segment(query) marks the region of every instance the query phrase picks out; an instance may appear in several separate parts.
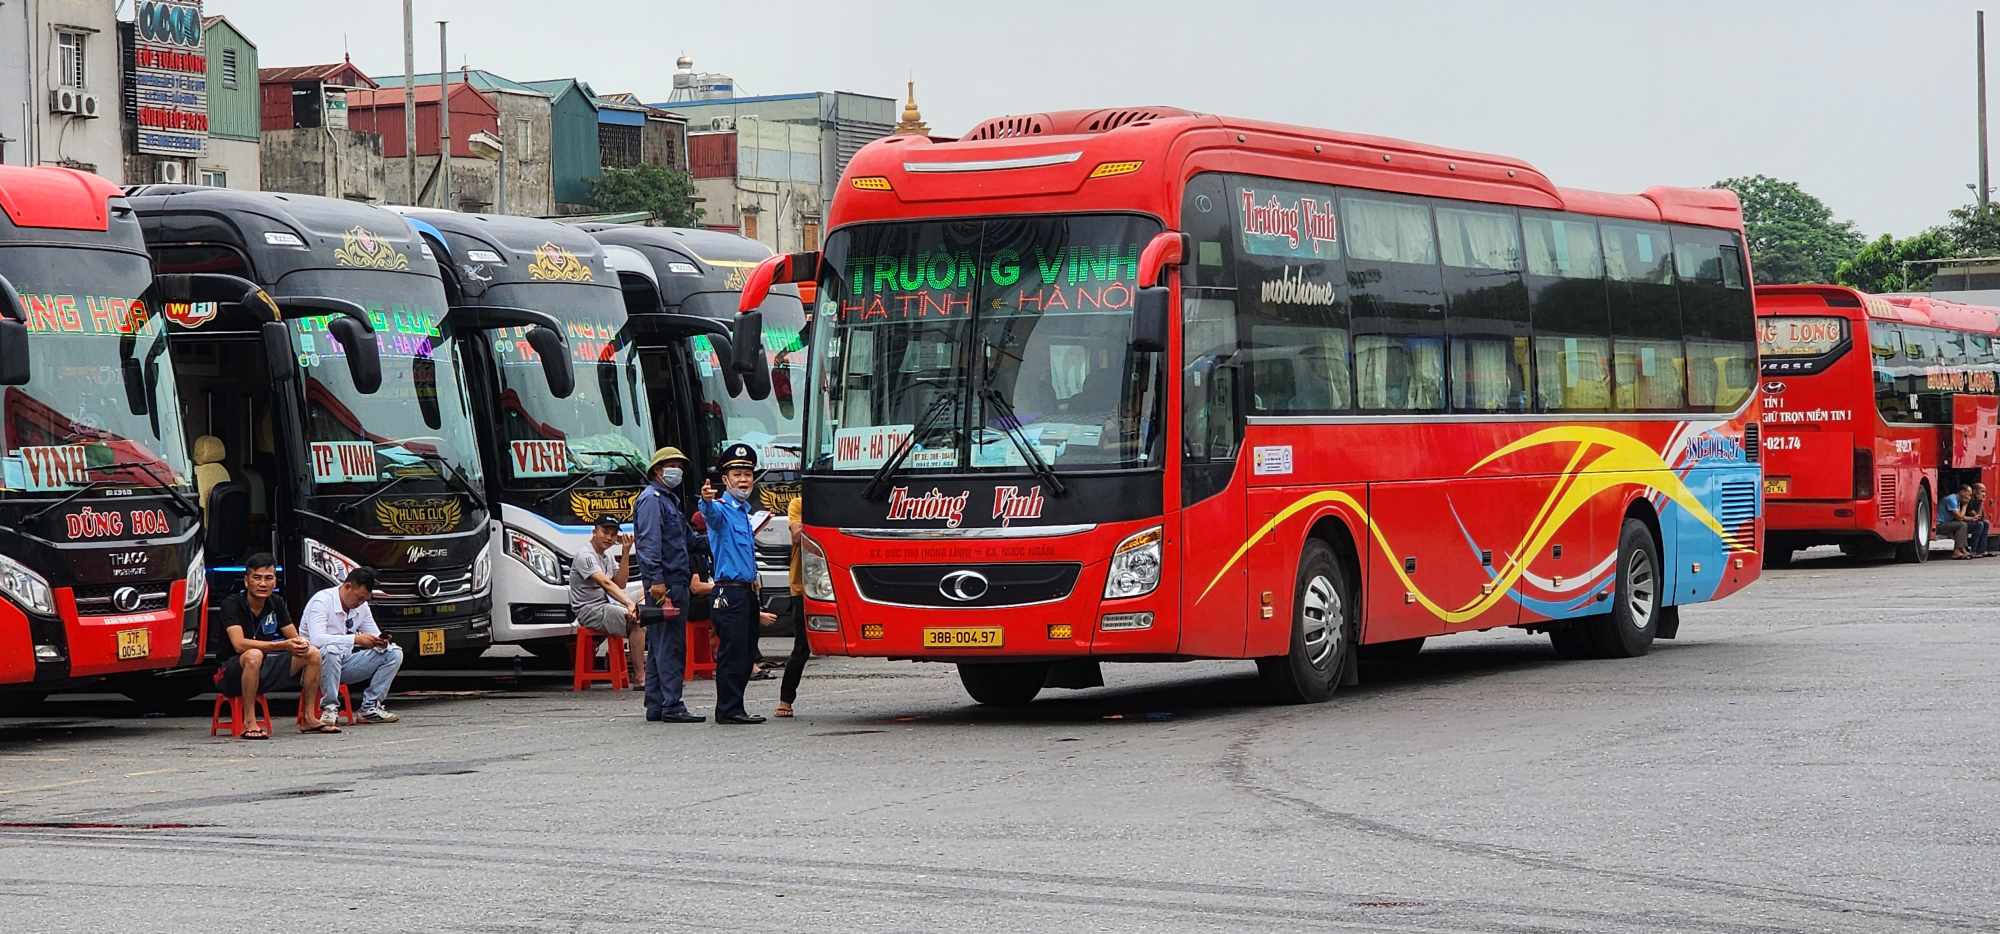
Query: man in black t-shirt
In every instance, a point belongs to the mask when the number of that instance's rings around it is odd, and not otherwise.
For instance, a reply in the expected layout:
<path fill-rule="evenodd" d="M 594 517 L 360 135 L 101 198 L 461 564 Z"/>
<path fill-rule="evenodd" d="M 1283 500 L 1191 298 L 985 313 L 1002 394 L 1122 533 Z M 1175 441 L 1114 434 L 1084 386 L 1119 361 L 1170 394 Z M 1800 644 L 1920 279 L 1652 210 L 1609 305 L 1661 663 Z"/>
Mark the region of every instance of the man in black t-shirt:
<path fill-rule="evenodd" d="M 281 596 L 276 594 L 277 579 L 274 556 L 261 552 L 246 560 L 245 591 L 224 599 L 216 622 L 224 633 L 233 654 L 224 664 L 219 685 L 224 695 L 254 698 L 255 694 L 297 689 L 302 692 L 301 710 L 317 710 L 319 705 L 306 696 L 319 684 L 320 653 L 298 631 Z M 302 730 L 309 733 L 339 733 L 337 725 L 309 718 Z M 269 739 L 268 734 L 254 723 L 243 733 L 243 739 Z"/>

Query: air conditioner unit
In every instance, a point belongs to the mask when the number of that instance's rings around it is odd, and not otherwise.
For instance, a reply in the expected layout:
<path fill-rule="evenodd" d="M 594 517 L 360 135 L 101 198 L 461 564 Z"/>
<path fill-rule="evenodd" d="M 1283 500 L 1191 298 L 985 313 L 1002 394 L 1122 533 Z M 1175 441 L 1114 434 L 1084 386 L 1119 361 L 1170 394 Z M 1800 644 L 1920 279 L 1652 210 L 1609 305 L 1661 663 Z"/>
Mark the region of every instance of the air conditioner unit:
<path fill-rule="evenodd" d="M 184 166 L 179 162 L 171 161 L 157 163 L 158 180 L 163 183 L 181 183 L 185 181 Z"/>
<path fill-rule="evenodd" d="M 99 98 L 92 94 L 82 93 L 77 95 L 77 113 L 84 118 L 97 118 L 100 114 Z"/>
<path fill-rule="evenodd" d="M 731 118 L 725 117 L 715 117 L 710 120 L 710 128 L 717 131 L 732 129 L 732 122 Z"/>
<path fill-rule="evenodd" d="M 51 112 L 56 113 L 72 114 L 78 111 L 78 98 L 83 95 L 76 89 L 68 87 L 59 87 L 51 90 L 50 105 Z"/>

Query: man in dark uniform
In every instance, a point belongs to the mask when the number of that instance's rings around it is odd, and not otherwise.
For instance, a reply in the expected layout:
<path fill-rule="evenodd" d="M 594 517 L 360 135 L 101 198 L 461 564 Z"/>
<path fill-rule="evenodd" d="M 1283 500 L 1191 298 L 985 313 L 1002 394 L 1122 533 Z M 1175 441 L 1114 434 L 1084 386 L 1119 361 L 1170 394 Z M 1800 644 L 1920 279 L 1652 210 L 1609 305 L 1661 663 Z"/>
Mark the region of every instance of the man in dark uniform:
<path fill-rule="evenodd" d="M 705 717 L 690 713 L 682 699 L 690 575 L 687 541 L 688 529 L 677 497 L 688 459 L 676 448 L 664 447 L 655 452 L 648 467 L 649 484 L 636 501 L 634 513 L 635 541 L 639 566 L 649 605 L 660 609 L 663 619 L 646 629 L 645 711 L 647 721 L 674 723 L 703 722 Z"/>
<path fill-rule="evenodd" d="M 723 490 L 719 497 L 711 483 L 703 482 L 701 507 L 715 568 L 715 586 L 710 617 L 718 640 L 716 676 L 716 721 L 721 724 L 755 724 L 765 722 L 765 717 L 749 715 L 744 705 L 744 692 L 751 675 L 756 649 L 759 603 L 756 589 L 759 575 L 755 560 L 753 531 L 750 521 L 750 494 L 755 481 L 756 453 L 749 445 L 738 442 L 725 446 L 719 459 Z"/>

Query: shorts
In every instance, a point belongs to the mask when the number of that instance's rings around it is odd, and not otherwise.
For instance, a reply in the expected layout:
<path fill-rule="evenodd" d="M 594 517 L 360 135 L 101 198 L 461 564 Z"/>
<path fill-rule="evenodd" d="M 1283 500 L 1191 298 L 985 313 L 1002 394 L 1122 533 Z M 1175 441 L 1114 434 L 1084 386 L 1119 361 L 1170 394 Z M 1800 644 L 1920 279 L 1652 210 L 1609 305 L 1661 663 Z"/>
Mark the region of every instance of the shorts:
<path fill-rule="evenodd" d="M 603 603 L 580 608 L 575 611 L 576 621 L 579 626 L 623 638 L 628 634 L 630 623 L 622 606 L 611 603 Z"/>
<path fill-rule="evenodd" d="M 301 677 L 292 671 L 293 656 L 288 652 L 280 651 L 274 652 L 266 651 L 262 665 L 259 691 L 265 694 L 299 689 Z M 226 696 L 237 696 L 241 692 L 242 661 L 239 655 L 232 657 L 223 663 L 220 690 Z"/>

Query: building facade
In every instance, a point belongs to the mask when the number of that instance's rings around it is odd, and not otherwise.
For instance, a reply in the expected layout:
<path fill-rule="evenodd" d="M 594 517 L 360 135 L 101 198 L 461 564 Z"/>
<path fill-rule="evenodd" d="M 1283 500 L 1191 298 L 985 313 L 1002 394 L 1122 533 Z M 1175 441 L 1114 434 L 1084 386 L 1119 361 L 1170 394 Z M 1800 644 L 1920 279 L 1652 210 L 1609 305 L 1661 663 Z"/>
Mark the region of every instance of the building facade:
<path fill-rule="evenodd" d="M 552 103 L 548 94 L 482 69 L 462 69 L 447 75 L 452 82 L 467 84 L 484 95 L 496 108 L 497 135 L 504 149 L 504 159 L 497 159 L 493 168 L 497 182 L 500 161 L 505 161 L 506 189 L 505 214 L 547 216 L 556 213 L 552 187 Z M 401 74 L 374 78 L 384 90 L 400 90 L 407 81 Z M 418 87 L 437 84 L 437 72 L 416 75 Z M 499 211 L 498 203 L 482 210 Z M 453 135 L 462 136 L 454 122 Z"/>
<path fill-rule="evenodd" d="M 591 183 L 602 174 L 602 163 L 598 109 L 588 86 L 572 78 L 527 82 L 527 85 L 550 96 L 552 113 L 550 133 L 552 186 L 556 214 L 572 214 L 590 211 Z"/>
<path fill-rule="evenodd" d="M 116 183 L 125 183 L 121 121 L 121 70 L 116 6 L 108 0 L 8 0 L 0 5 L 0 90 L 0 155 L 6 163 L 20 165 L 64 165 L 97 173 Z"/>
<path fill-rule="evenodd" d="M 387 172 L 380 135 L 352 130 L 347 121 L 347 95 L 354 91 L 375 89 L 377 84 L 348 61 L 333 64 L 259 69 L 262 190 L 311 194 L 375 203 L 387 202 Z"/>
<path fill-rule="evenodd" d="M 475 133 L 487 139 L 497 139 L 499 111 L 492 98 L 463 83 L 449 85 L 448 97 L 436 86 L 418 85 L 415 89 L 417 135 L 413 151 L 418 161 L 417 191 L 410 193 L 408 174 L 402 161 L 410 149 L 405 146 L 404 89 L 352 92 L 349 96 L 348 116 L 351 128 L 380 135 L 383 156 L 389 165 L 387 192 L 390 203 L 477 212 L 497 209 L 499 166 L 497 159 L 487 159 L 470 143 Z M 450 116 L 450 146 L 448 192 L 441 152 L 440 97 L 447 97 Z M 517 203 L 509 190 L 509 213 L 520 213 L 524 206 Z M 532 199 L 533 192 L 522 192 L 523 199 Z"/>
<path fill-rule="evenodd" d="M 207 69 L 209 134 L 206 152 L 196 161 L 194 183 L 252 191 L 261 190 L 261 97 L 257 47 L 223 16 L 209 16 L 203 20 L 207 51 Z"/>

